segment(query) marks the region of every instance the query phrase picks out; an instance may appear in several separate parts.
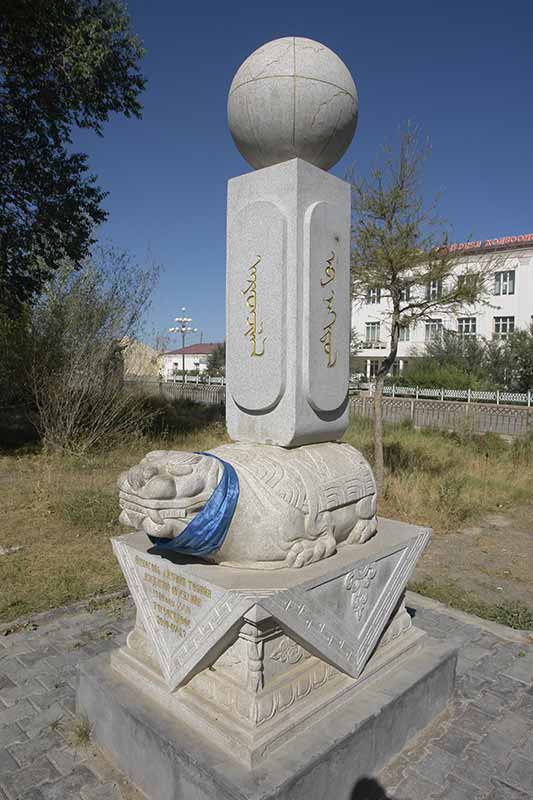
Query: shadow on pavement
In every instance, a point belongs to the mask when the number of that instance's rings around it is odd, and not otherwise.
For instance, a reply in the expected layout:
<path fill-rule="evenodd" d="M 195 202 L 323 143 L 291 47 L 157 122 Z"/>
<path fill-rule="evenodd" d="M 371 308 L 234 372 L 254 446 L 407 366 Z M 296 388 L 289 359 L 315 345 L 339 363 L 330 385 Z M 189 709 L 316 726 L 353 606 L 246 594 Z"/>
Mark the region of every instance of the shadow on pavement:
<path fill-rule="evenodd" d="M 394 800 L 394 798 L 387 794 L 381 785 L 374 779 L 365 777 L 360 779 L 355 786 L 350 796 L 350 800 Z"/>

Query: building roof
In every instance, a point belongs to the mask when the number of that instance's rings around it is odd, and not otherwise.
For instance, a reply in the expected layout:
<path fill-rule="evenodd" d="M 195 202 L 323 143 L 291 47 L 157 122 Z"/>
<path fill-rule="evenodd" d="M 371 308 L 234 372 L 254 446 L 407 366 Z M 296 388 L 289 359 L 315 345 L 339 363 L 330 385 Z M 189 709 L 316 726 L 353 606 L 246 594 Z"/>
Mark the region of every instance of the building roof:
<path fill-rule="evenodd" d="M 220 347 L 224 343 L 198 343 L 189 345 L 183 348 L 162 353 L 162 355 L 207 355 L 213 352 L 216 348 Z"/>
<path fill-rule="evenodd" d="M 472 242 L 458 243 L 450 245 L 450 249 L 455 251 L 481 252 L 489 250 L 505 250 L 528 246 L 533 246 L 533 233 L 528 234 L 503 237 L 494 239 L 473 241 Z"/>

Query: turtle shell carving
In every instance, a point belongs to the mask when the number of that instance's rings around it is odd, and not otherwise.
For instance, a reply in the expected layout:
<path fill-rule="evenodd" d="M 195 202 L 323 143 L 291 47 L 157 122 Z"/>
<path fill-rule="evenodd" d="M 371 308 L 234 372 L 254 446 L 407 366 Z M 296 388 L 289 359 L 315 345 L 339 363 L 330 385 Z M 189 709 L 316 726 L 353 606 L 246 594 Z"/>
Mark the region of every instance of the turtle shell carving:
<path fill-rule="evenodd" d="M 365 542 L 376 533 L 376 486 L 370 466 L 361 454 L 348 444 L 322 443 L 292 449 L 256 444 L 233 443 L 216 448 L 211 453 L 234 466 L 239 480 L 239 497 L 227 535 L 220 548 L 207 557 L 214 562 L 250 568 L 300 567 L 332 555 L 339 546 Z M 192 518 L 206 503 L 221 477 L 222 465 L 208 455 L 171 451 L 156 451 L 147 455 L 139 464 L 119 477 L 121 522 L 160 538 L 171 538 L 181 533 Z"/>

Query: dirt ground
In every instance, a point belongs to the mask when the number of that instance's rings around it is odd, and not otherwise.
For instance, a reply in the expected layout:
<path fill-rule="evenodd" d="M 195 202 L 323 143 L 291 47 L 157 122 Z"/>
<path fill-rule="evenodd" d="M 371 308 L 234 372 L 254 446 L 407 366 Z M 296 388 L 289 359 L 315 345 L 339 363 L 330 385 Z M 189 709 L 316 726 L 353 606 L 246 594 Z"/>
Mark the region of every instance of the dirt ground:
<path fill-rule="evenodd" d="M 433 581 L 438 584 L 455 583 L 461 590 L 471 592 L 483 603 L 495 605 L 505 602 L 518 602 L 533 609 L 533 505 L 523 505 L 497 513 L 487 514 L 476 526 L 462 528 L 458 533 L 438 534 L 434 535 L 430 546 L 420 561 L 414 576 L 415 582 Z"/>

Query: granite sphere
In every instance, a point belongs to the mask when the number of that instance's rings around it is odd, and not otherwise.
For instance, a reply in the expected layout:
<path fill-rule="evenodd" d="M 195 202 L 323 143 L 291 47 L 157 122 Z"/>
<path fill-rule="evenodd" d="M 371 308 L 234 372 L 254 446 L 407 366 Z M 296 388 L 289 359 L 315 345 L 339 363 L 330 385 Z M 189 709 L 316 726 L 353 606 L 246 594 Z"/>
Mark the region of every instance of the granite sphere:
<path fill-rule="evenodd" d="M 250 165 L 257 169 L 299 157 L 327 171 L 344 155 L 353 137 L 357 123 L 358 99 L 355 84 L 347 67 L 333 51 L 316 41 L 299 37 L 285 37 L 267 43 L 252 53 L 239 68 L 231 84 L 228 100 L 228 115 L 229 127 L 237 148 Z"/>

